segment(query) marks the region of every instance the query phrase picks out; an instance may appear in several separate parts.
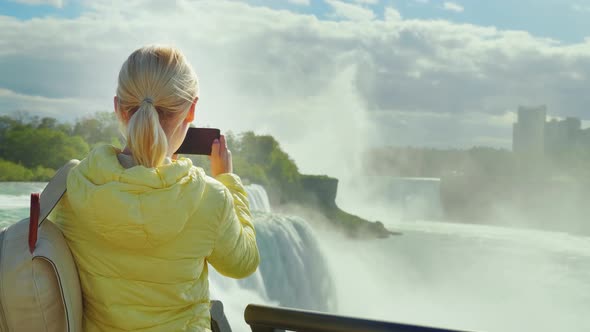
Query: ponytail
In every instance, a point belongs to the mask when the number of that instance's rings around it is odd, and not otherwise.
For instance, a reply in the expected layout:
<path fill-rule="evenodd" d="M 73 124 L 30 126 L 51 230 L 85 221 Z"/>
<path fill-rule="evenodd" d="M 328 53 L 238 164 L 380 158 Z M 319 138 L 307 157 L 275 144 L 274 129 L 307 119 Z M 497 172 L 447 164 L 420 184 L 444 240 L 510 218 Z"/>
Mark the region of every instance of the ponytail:
<path fill-rule="evenodd" d="M 185 119 L 193 102 L 198 95 L 198 80 L 192 68 L 180 51 L 174 48 L 154 45 L 143 47 L 133 52 L 122 66 L 119 74 L 117 92 L 117 113 L 123 115 L 119 117 L 124 130 L 124 135 L 135 162 L 149 168 L 160 166 L 172 151 L 168 151 L 169 138 L 174 136 L 175 132 Z"/>
<path fill-rule="evenodd" d="M 168 147 L 168 141 L 165 133 L 160 123 L 158 112 L 150 99 L 146 97 L 138 109 L 130 118 L 127 128 L 127 145 L 131 151 L 134 159 L 138 165 L 142 165 L 149 168 L 161 165 L 165 159 Z"/>

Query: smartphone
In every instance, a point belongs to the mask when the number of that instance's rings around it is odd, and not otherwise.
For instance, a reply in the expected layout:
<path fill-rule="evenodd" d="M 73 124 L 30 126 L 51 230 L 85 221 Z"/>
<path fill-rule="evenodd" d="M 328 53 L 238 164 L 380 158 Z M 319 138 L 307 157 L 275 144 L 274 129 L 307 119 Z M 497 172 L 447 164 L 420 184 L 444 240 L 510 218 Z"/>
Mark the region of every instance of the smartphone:
<path fill-rule="evenodd" d="M 183 142 L 179 148 L 175 153 L 180 154 L 211 155 L 211 148 L 214 140 L 220 138 L 220 130 L 215 128 L 198 128 L 190 127 Z"/>

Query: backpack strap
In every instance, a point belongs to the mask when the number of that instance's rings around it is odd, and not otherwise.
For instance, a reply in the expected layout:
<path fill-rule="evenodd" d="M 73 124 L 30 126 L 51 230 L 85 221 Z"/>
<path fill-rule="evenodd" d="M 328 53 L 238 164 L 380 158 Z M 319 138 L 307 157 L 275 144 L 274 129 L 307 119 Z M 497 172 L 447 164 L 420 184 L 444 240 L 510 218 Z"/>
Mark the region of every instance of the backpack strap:
<path fill-rule="evenodd" d="M 37 241 L 38 234 L 38 223 L 40 212 L 40 193 L 32 193 L 30 199 L 30 204 L 29 233 L 28 240 L 29 250 L 32 255 Z"/>
<path fill-rule="evenodd" d="M 70 170 L 80 162 L 74 159 L 68 162 L 58 170 L 54 176 L 49 182 L 40 195 L 37 193 L 32 193 L 31 198 L 30 219 L 28 240 L 30 253 L 32 253 L 36 247 L 38 229 L 48 216 L 64 194 L 66 190 L 67 177 Z"/>

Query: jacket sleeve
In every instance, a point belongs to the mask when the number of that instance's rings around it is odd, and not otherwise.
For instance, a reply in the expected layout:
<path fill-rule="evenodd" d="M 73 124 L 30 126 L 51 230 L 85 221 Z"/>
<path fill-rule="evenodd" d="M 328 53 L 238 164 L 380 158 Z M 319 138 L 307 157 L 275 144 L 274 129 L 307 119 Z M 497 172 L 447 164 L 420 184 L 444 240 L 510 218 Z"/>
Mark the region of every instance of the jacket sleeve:
<path fill-rule="evenodd" d="M 259 253 L 256 241 L 255 233 L 246 192 L 238 176 L 229 173 L 219 175 L 216 179 L 225 185 L 224 195 L 225 199 L 223 210 L 217 236 L 213 250 L 208 259 L 209 263 L 221 274 L 233 278 L 244 278 L 255 272 L 259 264 Z"/>

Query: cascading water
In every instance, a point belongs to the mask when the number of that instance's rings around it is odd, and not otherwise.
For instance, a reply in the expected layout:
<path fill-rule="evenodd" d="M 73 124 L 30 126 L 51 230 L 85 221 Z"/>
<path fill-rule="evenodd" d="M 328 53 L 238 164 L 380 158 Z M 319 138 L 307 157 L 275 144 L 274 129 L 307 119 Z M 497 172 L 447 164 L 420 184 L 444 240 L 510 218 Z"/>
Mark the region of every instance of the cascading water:
<path fill-rule="evenodd" d="M 326 261 L 313 231 L 307 222 L 299 217 L 276 214 L 271 212 L 268 196 L 263 186 L 254 184 L 246 186 L 250 208 L 252 212 L 257 234 L 257 241 L 261 257 L 261 261 L 258 271 L 248 278 L 236 281 L 242 288 L 253 290 L 265 299 L 283 306 L 315 310 L 332 311 L 336 309 L 336 304 L 330 272 L 326 267 Z M 217 281 L 218 277 L 214 276 L 213 280 Z"/>
<path fill-rule="evenodd" d="M 336 311 L 336 299 L 330 271 L 327 267 L 327 263 L 314 232 L 307 222 L 299 217 L 282 215 L 271 212 L 268 195 L 261 185 L 247 185 L 246 190 L 255 225 L 258 245 L 261 257 L 259 269 L 250 277 L 239 280 L 233 280 L 221 276 L 210 268 L 211 297 L 220 300 L 228 307 L 228 316 L 233 326 L 242 326 L 244 322 L 241 318 L 245 307 L 248 303 L 260 302 L 288 307 L 332 312 Z"/>
<path fill-rule="evenodd" d="M 256 211 L 260 212 L 271 213 L 271 209 L 268 195 L 266 191 L 263 186 L 256 184 L 250 184 L 245 187 L 247 193 L 251 211 Z"/>

